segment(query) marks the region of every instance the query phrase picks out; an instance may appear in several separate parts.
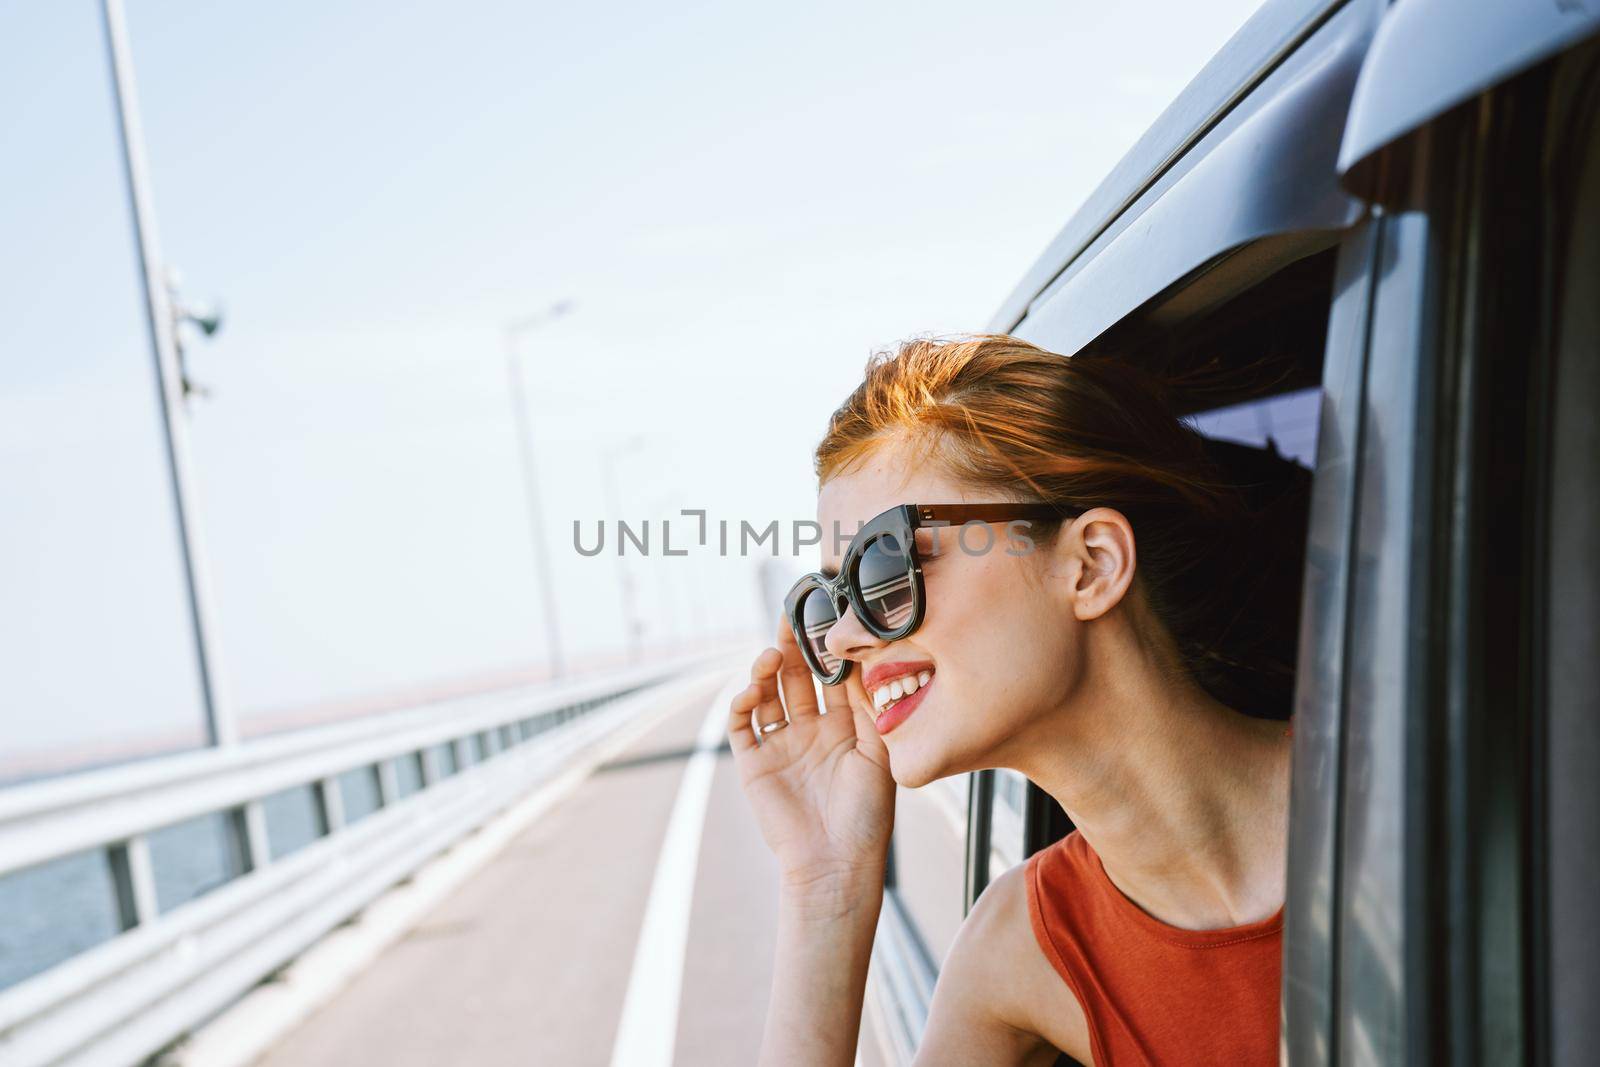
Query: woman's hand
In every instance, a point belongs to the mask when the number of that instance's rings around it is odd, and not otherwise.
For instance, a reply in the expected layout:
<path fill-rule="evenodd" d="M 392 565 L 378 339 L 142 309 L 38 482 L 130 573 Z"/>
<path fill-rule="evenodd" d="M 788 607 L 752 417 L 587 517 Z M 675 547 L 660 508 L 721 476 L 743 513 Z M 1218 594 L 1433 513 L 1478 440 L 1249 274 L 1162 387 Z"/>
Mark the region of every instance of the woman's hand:
<path fill-rule="evenodd" d="M 787 621 L 778 629 L 778 648 L 766 648 L 753 662 L 750 686 L 735 696 L 730 705 L 730 740 L 743 789 L 755 813 L 762 835 L 777 857 L 785 891 L 828 893 L 866 878 L 880 889 L 892 827 L 895 784 L 889 773 L 888 752 L 872 720 L 856 668 L 842 685 L 823 686 L 824 708 L 818 707 L 816 682 L 804 662 Z M 789 724 L 756 740 L 750 725 L 784 720 L 787 703 Z"/>

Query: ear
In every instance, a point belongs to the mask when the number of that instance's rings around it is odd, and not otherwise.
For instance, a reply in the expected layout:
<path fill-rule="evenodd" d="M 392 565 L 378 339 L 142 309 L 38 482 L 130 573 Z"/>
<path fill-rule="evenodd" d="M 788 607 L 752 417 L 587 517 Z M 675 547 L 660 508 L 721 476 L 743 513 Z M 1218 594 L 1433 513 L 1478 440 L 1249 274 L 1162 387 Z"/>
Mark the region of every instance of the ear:
<path fill-rule="evenodd" d="M 1131 586 L 1136 566 L 1136 545 L 1131 525 L 1123 514 L 1113 508 L 1097 507 L 1083 513 L 1061 530 L 1055 546 L 1056 558 L 1054 569 L 1058 575 L 1067 579 L 1072 590 L 1074 615 L 1080 622 L 1098 618 L 1119 604 Z"/>

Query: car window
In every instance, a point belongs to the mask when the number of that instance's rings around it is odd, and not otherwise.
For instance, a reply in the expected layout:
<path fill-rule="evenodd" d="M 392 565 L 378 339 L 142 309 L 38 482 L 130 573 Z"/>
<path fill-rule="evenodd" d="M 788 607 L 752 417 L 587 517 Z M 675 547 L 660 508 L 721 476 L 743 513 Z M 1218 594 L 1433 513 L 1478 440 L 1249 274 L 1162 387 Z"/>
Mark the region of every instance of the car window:
<path fill-rule="evenodd" d="M 1260 447 L 1275 446 L 1278 453 L 1314 470 L 1318 425 L 1320 387 L 1311 387 L 1259 400 L 1231 405 L 1190 416 L 1187 421 L 1206 437 Z"/>
<path fill-rule="evenodd" d="M 1205 437 L 1261 448 L 1275 449 L 1280 455 L 1314 468 L 1321 392 L 1316 386 L 1202 411 L 1185 417 Z M 1025 859 L 1029 852 L 1067 833 L 1071 823 L 1055 802 L 1014 771 L 998 770 L 984 777 L 972 776 L 978 787 L 988 790 L 987 802 L 976 806 L 987 811 L 988 861 L 972 891 L 974 895 L 1001 873 Z M 1030 805 L 1036 810 L 1030 821 Z"/>
<path fill-rule="evenodd" d="M 1025 802 L 1029 781 L 1018 772 L 1002 769 L 996 771 L 992 780 L 989 843 L 989 881 L 1025 859 Z"/>
<path fill-rule="evenodd" d="M 935 966 L 941 965 L 964 916 L 963 890 L 965 865 L 969 775 L 961 775 L 935 781 L 919 789 L 898 788 L 893 845 L 893 889 Z"/>

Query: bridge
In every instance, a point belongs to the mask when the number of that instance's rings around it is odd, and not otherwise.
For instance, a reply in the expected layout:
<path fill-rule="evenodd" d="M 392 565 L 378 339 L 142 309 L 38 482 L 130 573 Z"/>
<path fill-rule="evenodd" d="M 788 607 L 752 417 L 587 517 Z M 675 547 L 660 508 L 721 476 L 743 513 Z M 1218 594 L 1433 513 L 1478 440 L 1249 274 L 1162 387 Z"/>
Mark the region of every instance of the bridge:
<path fill-rule="evenodd" d="M 571 305 L 502 320 L 506 398 L 494 372 L 478 399 L 510 400 L 511 434 L 483 433 L 417 481 L 422 438 L 408 417 L 383 436 L 330 401 L 323 412 L 354 466 L 323 470 L 341 448 L 318 445 L 285 483 L 312 477 L 307 497 L 236 508 L 213 540 L 223 508 L 202 507 L 192 416 L 210 393 L 243 396 L 192 359 L 222 326 L 218 309 L 195 303 L 164 248 L 124 0 L 90 0 L 7 11 L 13 85 L 16 154 L 39 162 L 9 201 L 11 290 L 27 296 L 5 333 L 6 413 L 0 488 L 17 536 L 0 556 L 7 638 L 0 643 L 8 719 L 0 756 L 0 1064 L 575 1063 L 741 1062 L 755 1055 L 770 985 L 775 873 L 738 790 L 721 732 L 726 702 L 766 635 L 728 642 L 752 602 L 711 556 L 705 507 L 677 511 L 698 518 L 703 558 L 654 569 L 649 613 L 620 544 L 603 577 L 559 573 L 545 504 L 560 499 L 565 516 L 593 481 L 613 522 L 626 514 L 615 467 L 645 439 L 612 440 L 637 420 L 611 407 L 592 440 L 594 475 L 547 486 L 539 479 L 574 464 L 539 463 L 538 378 L 518 342 Z M 962 914 L 966 782 L 901 801 L 896 848 L 906 879 L 885 896 L 860 1062 L 904 1062 L 921 1031 L 938 956 Z M 302 346 L 265 340 L 273 323 L 261 315 L 253 328 L 286 387 L 278 405 L 230 406 L 212 429 L 253 410 L 272 430 L 238 435 L 236 459 L 297 438 L 282 422 L 327 383 L 285 368 Z M 1004 795 L 977 790 L 974 856 L 990 848 L 1001 866 L 1017 861 Z M 314 553 L 302 528 L 284 553 L 259 534 L 291 515 L 329 522 Z M 452 336 L 447 372 L 409 382 L 411 402 L 426 406 L 468 366 Z M 764 627 L 790 579 L 773 551 L 758 570 Z M 218 597 L 208 545 L 233 545 L 233 597 Z M 381 486 L 368 509 L 327 521 L 352 485 Z M 392 533 L 441 514 L 428 551 Z M 689 496 L 659 484 L 651 509 L 664 516 Z M 252 243 L 207 216 L 206 228 L 234 250 Z M 474 598 L 453 568 L 462 556 L 478 562 Z M 230 468 L 219 486 L 253 486 L 262 473 Z M 304 30 L 300 13 L 288 41 L 337 38 Z M 709 455 L 722 465 L 725 427 L 716 426 Z M 360 388 L 391 375 L 387 352 Z M 305 257 L 290 257 L 292 285 L 304 282 Z M 431 579 L 396 595 L 394 576 Z M 612 562 L 622 610 L 609 617 Z M 542 628 L 522 611 L 536 589 Z M 302 615 L 343 609 L 307 628 Z M 478 406 L 467 421 L 493 432 Z M 499 531 L 498 554 L 478 541 Z"/>
<path fill-rule="evenodd" d="M 65 923 L 87 907 L 81 893 L 50 893 L 95 870 L 117 933 L 0 991 L 0 1061 L 16 1067 L 49 1064 L 263 1065 L 497 1063 L 602 1064 L 752 1062 L 759 1043 L 771 977 L 777 874 L 741 795 L 723 734 L 728 699 L 745 681 L 750 649 L 725 649 L 578 681 L 471 696 L 8 788 L 0 794 L 0 884 L 28 887 L 44 922 Z M 932 975 L 894 906 L 886 907 L 860 1063 L 895 1063 L 919 1030 Z M 218 885 L 191 886 L 192 844 L 212 825 L 238 864 Z"/>

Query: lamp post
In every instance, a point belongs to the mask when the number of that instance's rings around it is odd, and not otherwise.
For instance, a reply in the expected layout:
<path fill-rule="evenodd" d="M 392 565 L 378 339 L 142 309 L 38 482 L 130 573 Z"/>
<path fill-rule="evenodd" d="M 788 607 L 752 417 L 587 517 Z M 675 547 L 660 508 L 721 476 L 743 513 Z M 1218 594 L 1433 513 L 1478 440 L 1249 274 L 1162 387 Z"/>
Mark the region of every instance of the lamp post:
<path fill-rule="evenodd" d="M 662 560 L 657 563 L 655 569 L 658 580 L 661 609 L 660 618 L 664 635 L 670 635 L 675 652 L 688 641 L 684 631 L 682 615 L 687 606 L 687 599 L 678 595 L 678 583 L 673 580 L 672 575 L 677 568 L 666 563 L 666 548 L 667 514 L 676 498 L 671 494 L 658 497 L 652 501 L 651 510 L 654 515 L 662 518 Z"/>
<path fill-rule="evenodd" d="M 526 391 L 521 363 L 518 357 L 518 341 L 525 334 L 569 313 L 574 305 L 569 301 L 559 301 L 542 312 L 511 321 L 504 326 L 503 333 L 509 389 L 516 431 L 536 567 L 543 605 L 547 654 L 552 679 L 559 679 L 565 674 L 548 546 L 545 533 L 532 430 L 526 406 Z"/>
<path fill-rule="evenodd" d="M 149 348 L 153 363 L 155 389 L 167 464 L 167 472 L 191 624 L 191 635 L 210 744 L 219 747 L 237 742 L 239 731 L 222 672 L 209 577 L 195 499 L 195 477 L 190 456 L 189 428 L 183 417 L 190 384 L 182 369 L 177 328 L 186 315 L 174 307 L 160 251 L 123 0 L 102 0 L 101 7 L 110 68 L 114 115 L 143 298 Z M 259 810 L 251 800 L 245 811 Z"/>
<path fill-rule="evenodd" d="M 632 576 L 623 560 L 620 526 L 621 515 L 617 489 L 616 467 L 617 461 L 639 450 L 645 443 L 644 437 L 633 436 L 620 445 L 602 452 L 603 482 L 607 509 L 616 525 L 617 561 L 623 611 L 623 619 L 628 645 L 628 662 L 636 665 L 640 658 L 643 623 L 638 616 L 637 596 Z"/>

